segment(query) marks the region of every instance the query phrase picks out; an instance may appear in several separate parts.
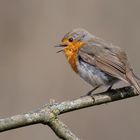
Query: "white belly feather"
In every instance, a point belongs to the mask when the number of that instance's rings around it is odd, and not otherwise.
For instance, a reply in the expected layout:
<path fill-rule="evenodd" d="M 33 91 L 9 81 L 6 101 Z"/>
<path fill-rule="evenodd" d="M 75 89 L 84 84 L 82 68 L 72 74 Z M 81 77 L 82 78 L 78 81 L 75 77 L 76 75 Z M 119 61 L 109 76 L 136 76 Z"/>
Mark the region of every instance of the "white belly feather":
<path fill-rule="evenodd" d="M 118 79 L 116 79 L 116 78 L 109 75 L 100 70 L 94 66 L 92 66 L 89 64 L 81 60 L 78 60 L 77 63 L 78 73 L 80 76 L 82 78 L 94 87 L 104 85 L 111 85 L 118 81 Z"/>

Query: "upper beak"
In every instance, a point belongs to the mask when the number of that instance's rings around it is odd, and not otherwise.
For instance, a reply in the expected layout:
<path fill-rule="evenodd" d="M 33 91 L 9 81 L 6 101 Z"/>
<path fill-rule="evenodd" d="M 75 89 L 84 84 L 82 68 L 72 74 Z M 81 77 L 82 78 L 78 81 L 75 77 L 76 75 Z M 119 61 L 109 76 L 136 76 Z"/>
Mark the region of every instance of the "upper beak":
<path fill-rule="evenodd" d="M 67 47 L 67 44 L 58 44 L 60 45 L 56 45 L 55 47 L 59 47 L 63 48 Z M 62 52 L 64 49 L 62 49 L 56 52 L 57 53 Z"/>
<path fill-rule="evenodd" d="M 56 47 L 67 47 L 67 45 L 65 44 L 60 44 L 58 45 L 54 46 Z"/>

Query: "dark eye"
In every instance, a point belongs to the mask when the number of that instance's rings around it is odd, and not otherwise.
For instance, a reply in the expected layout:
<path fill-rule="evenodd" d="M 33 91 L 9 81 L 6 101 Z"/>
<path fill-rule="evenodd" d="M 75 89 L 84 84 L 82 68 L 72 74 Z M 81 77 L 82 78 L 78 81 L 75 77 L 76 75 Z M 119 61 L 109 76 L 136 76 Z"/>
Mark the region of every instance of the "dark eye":
<path fill-rule="evenodd" d="M 73 38 L 69 38 L 69 42 L 73 42 Z"/>

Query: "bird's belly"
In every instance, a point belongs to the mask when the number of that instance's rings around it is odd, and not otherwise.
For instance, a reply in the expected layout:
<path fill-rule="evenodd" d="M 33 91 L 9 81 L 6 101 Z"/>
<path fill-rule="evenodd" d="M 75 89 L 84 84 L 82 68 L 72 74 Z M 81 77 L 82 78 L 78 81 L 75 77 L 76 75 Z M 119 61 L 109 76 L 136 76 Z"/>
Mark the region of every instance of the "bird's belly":
<path fill-rule="evenodd" d="M 77 65 L 78 73 L 80 76 L 82 78 L 94 87 L 98 86 L 107 85 L 113 85 L 116 81 L 117 83 L 118 79 L 109 75 L 106 73 L 100 70 L 96 67 L 89 64 L 81 60 L 79 61 L 77 61 Z"/>

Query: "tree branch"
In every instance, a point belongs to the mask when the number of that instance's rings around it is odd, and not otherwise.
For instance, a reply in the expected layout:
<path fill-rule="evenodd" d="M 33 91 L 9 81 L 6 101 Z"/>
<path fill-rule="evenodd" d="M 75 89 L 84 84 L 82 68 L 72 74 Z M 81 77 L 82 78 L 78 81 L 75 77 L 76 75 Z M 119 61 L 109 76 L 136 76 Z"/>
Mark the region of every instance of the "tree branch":
<path fill-rule="evenodd" d="M 123 88 L 112 90 L 106 92 L 95 94 L 91 95 L 93 96 L 89 96 L 81 97 L 81 98 L 70 101 L 65 101 L 61 103 L 57 103 L 49 104 L 44 105 L 43 107 L 31 112 L 23 114 L 24 115 L 16 115 L 8 118 L 0 119 L 0 132 L 6 131 L 8 130 L 17 128 L 29 125 L 40 123 L 50 126 L 50 127 L 55 133 L 58 137 L 63 139 L 66 140 L 79 140 L 68 128 L 65 124 L 58 119 L 57 116 L 64 113 L 80 109 L 92 106 L 98 105 L 115 101 L 124 99 L 135 96 L 140 95 L 131 87 L 123 87 Z"/>
<path fill-rule="evenodd" d="M 65 124 L 58 119 L 54 119 L 54 120 L 49 122 L 48 124 L 53 130 L 58 137 L 65 140 L 81 140 L 75 136 L 68 128 Z"/>

